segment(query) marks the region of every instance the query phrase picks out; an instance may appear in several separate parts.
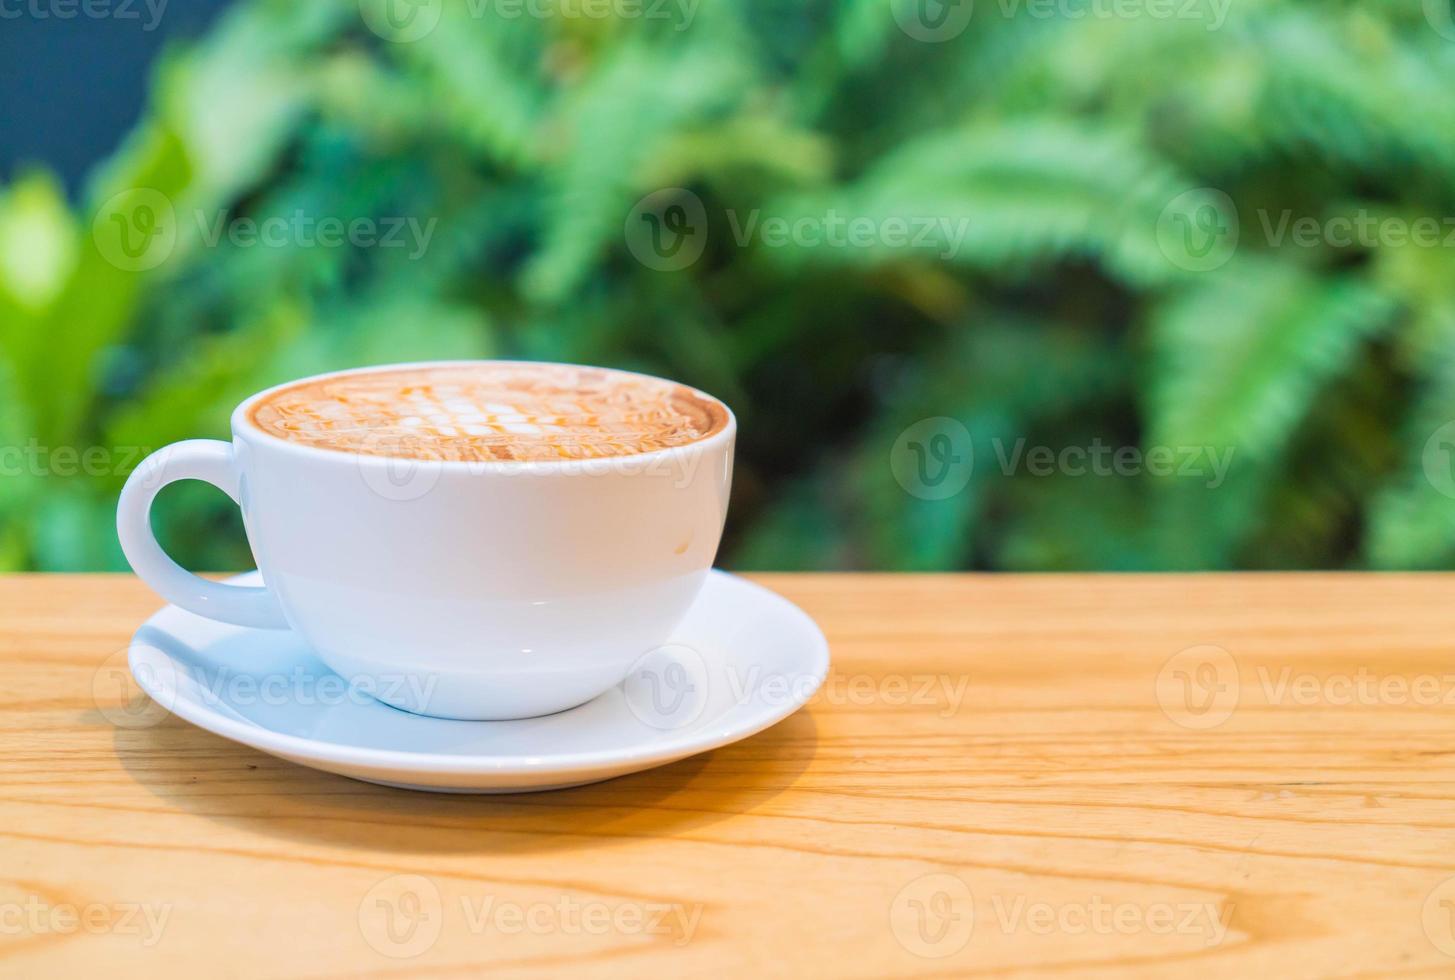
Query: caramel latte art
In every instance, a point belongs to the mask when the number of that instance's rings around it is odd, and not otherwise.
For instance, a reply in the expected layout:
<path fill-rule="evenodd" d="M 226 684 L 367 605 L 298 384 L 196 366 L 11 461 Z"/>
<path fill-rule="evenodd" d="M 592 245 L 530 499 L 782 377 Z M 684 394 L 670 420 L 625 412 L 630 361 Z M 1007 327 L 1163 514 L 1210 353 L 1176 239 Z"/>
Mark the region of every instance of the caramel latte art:
<path fill-rule="evenodd" d="M 346 373 L 302 382 L 264 395 L 248 411 L 248 420 L 264 433 L 300 445 L 369 455 L 451 461 L 535 461 L 596 459 L 634 455 L 691 444 L 725 429 L 729 413 L 720 402 L 684 385 L 651 377 L 605 369 L 564 365 L 484 361 Z"/>

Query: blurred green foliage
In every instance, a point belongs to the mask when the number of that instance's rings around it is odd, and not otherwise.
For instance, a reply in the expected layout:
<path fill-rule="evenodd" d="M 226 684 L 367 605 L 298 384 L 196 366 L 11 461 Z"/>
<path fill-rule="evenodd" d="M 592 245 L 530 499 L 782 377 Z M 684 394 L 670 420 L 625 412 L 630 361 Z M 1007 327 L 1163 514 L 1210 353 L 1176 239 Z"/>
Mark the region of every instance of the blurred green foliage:
<path fill-rule="evenodd" d="M 441 357 L 506 356 L 611 364 L 676 377 L 722 396 L 741 418 L 740 462 L 724 563 L 741 568 L 1169 569 L 1447 565 L 1455 552 L 1455 503 L 1428 468 L 1449 460 L 1433 434 L 1455 416 L 1455 251 L 1444 243 L 1455 207 L 1455 29 L 1415 3 L 1253 1 L 1126 5 L 980 0 L 960 34 L 932 43 L 902 27 L 932 0 L 618 5 L 612 18 L 483 0 L 444 0 L 442 21 L 416 40 L 386 40 L 370 29 L 389 1 L 251 0 L 201 44 L 171 50 L 157 70 L 148 115 L 72 209 L 41 171 L 0 190 L 0 434 L 0 566 L 51 569 L 121 568 L 111 510 L 135 450 L 193 436 L 225 437 L 229 411 L 244 395 L 279 380 L 351 365 Z M 1231 447 L 1235 461 L 1221 486 L 1170 476 L 1003 473 L 991 446 Z M 891 473 L 890 451 L 906 426 L 936 415 L 959 419 L 975 438 L 976 466 L 965 490 L 941 501 L 906 493 Z M 435 222 L 426 250 L 208 240 L 215 223 L 286 216 Z M 186 484 L 163 494 L 158 531 L 183 563 L 215 569 L 249 564 L 235 510 L 215 491 Z M 663 188 L 701 203 L 709 227 L 701 259 L 661 272 L 634 259 L 624 227 L 640 199 Z M 926 241 L 774 242 L 740 233 L 747 220 L 822 221 L 825 215 L 935 223 Z M 134 272 L 118 266 L 111 220 L 142 189 L 160 193 L 178 218 L 164 262 Z M 1388 222 L 1434 218 L 1440 242 L 1293 240 L 1288 223 L 1363 214 Z"/>

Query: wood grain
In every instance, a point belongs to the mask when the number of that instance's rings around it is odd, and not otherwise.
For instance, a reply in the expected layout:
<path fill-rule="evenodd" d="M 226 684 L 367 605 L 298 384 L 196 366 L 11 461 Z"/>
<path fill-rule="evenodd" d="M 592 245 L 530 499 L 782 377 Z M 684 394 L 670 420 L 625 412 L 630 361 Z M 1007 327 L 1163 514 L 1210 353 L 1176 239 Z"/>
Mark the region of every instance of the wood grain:
<path fill-rule="evenodd" d="M 148 728 L 116 727 L 126 640 L 158 602 L 127 576 L 0 578 L 0 976 L 212 976 L 647 975 L 970 976 L 1020 971 L 1030 975 L 1385 975 L 1455 973 L 1455 577 L 1403 575 L 1029 576 L 757 576 L 805 607 L 830 636 L 833 678 L 808 709 L 751 740 L 662 769 L 574 790 L 507 798 L 434 796 L 376 787 L 286 764 L 166 717 Z"/>

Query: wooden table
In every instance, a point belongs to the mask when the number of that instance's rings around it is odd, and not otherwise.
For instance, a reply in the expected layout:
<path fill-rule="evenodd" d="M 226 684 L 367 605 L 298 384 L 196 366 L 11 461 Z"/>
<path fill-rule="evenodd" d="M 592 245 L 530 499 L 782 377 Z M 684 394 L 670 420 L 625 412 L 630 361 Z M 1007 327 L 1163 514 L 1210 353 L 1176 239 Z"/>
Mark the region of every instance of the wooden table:
<path fill-rule="evenodd" d="M 829 634 L 835 671 L 810 708 L 752 739 L 666 768 L 580 789 L 516 797 L 455 797 L 386 789 L 296 767 L 165 717 L 150 728 L 115 727 L 127 637 L 158 601 L 125 576 L 0 578 L 0 976 L 635 975 L 810 975 L 844 977 L 1027 973 L 1268 976 L 1455 973 L 1455 576 L 1343 575 L 940 577 L 772 575 L 758 579 L 804 606 Z"/>

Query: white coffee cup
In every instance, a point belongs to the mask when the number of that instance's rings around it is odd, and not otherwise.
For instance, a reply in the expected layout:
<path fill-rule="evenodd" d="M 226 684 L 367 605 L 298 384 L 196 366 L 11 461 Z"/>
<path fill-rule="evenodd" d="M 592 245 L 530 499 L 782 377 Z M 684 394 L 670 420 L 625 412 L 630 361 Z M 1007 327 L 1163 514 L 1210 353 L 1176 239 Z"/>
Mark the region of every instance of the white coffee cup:
<path fill-rule="evenodd" d="M 167 601 L 198 615 L 242 626 L 295 630 L 331 669 L 388 704 L 417 713 L 456 719 L 495 720 L 539 716 L 582 704 L 623 681 L 635 661 L 666 642 L 702 587 L 719 545 L 730 490 L 737 423 L 729 411 L 722 430 L 680 448 L 592 461 L 508 462 L 445 462 L 362 454 L 289 442 L 250 423 L 249 408 L 276 388 L 248 398 L 231 415 L 232 442 L 189 439 L 151 454 L 131 476 L 120 496 L 117 521 L 122 548 L 136 573 Z M 150 506 L 162 486 L 187 478 L 212 483 L 239 503 L 251 548 L 266 587 L 242 587 L 205 580 L 179 567 L 158 545 L 149 526 Z M 457 361 L 363 369 L 429 368 Z"/>

